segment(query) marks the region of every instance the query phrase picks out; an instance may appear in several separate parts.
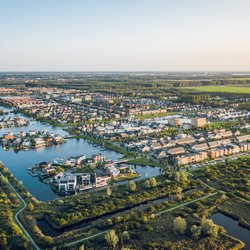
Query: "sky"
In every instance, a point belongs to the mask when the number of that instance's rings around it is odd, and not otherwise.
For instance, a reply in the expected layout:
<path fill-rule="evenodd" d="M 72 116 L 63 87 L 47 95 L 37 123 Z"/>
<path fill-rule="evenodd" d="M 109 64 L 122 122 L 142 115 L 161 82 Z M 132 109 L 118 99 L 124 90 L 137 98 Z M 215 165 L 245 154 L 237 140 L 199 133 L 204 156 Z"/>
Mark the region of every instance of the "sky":
<path fill-rule="evenodd" d="M 0 0 L 0 71 L 250 71 L 250 0 L 245 0 L 39 0 Z"/>

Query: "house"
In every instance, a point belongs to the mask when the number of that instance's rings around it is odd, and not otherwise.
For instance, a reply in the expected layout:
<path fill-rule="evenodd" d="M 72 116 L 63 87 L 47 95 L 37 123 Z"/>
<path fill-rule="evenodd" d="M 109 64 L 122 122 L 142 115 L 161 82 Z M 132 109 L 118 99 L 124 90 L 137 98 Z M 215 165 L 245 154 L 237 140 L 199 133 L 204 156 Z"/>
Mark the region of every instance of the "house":
<path fill-rule="evenodd" d="M 166 152 L 168 152 L 168 154 L 173 155 L 184 154 L 185 153 L 185 149 L 182 147 L 178 147 L 170 149 Z"/>
<path fill-rule="evenodd" d="M 170 140 L 165 143 L 163 143 L 162 147 L 164 148 L 168 148 L 176 146 L 176 142 L 174 140 Z"/>
<path fill-rule="evenodd" d="M 200 144 L 196 144 L 193 146 L 192 147 L 193 150 L 196 151 L 204 151 L 208 149 L 209 148 L 207 143 L 204 143 Z"/>
<path fill-rule="evenodd" d="M 173 127 L 180 126 L 182 125 L 182 119 L 178 117 L 174 117 L 176 118 L 172 118 L 168 119 L 168 124 L 171 126 L 175 126 Z"/>
<path fill-rule="evenodd" d="M 112 178 L 115 178 L 119 176 L 120 172 L 121 171 L 114 166 L 109 166 L 111 167 L 107 167 L 106 170 L 106 174 Z"/>
<path fill-rule="evenodd" d="M 100 162 L 101 163 L 105 161 L 105 156 L 102 154 L 96 154 L 92 156 L 92 163 L 96 163 Z"/>
<path fill-rule="evenodd" d="M 36 135 L 36 131 L 34 130 L 30 130 L 29 133 L 30 136 L 32 136 Z"/>
<path fill-rule="evenodd" d="M 239 136 L 237 138 L 238 143 L 239 142 L 250 141 L 250 134 L 245 135 Z"/>
<path fill-rule="evenodd" d="M 208 152 L 208 156 L 209 158 L 214 159 L 222 157 L 225 155 L 224 148 L 212 148 L 214 149 L 209 149 Z"/>
<path fill-rule="evenodd" d="M 223 138 L 226 138 L 234 136 L 233 135 L 232 131 L 225 131 L 221 133 Z"/>
<path fill-rule="evenodd" d="M 86 158 L 86 156 L 85 155 L 81 155 L 81 156 L 72 157 L 68 158 L 67 163 L 69 165 L 80 165 Z"/>
<path fill-rule="evenodd" d="M 209 148 L 215 148 L 220 146 L 221 145 L 220 141 L 211 141 L 213 142 L 208 142 Z"/>
<path fill-rule="evenodd" d="M 192 137 L 187 137 L 185 138 L 179 139 L 176 141 L 178 145 L 182 145 L 191 144 L 195 143 L 195 139 Z"/>
<path fill-rule="evenodd" d="M 187 164 L 200 162 L 206 159 L 207 159 L 208 155 L 207 157 L 207 152 L 202 152 L 198 153 L 190 154 L 180 155 L 174 158 L 174 160 L 175 164 L 180 165 L 187 165 Z"/>
<path fill-rule="evenodd" d="M 12 132 L 9 133 L 5 135 L 4 134 L 4 139 L 9 140 L 13 140 L 15 138 Z"/>
<path fill-rule="evenodd" d="M 64 176 L 64 173 L 63 172 L 59 172 L 58 174 L 53 177 L 52 182 L 58 183 L 60 179 Z"/>
<path fill-rule="evenodd" d="M 223 139 L 225 140 L 221 140 L 221 145 L 225 146 L 231 144 L 231 140 L 229 139 Z"/>
<path fill-rule="evenodd" d="M 206 123 L 206 118 L 192 118 L 191 121 L 191 125 L 196 128 L 205 126 L 207 122 Z"/>
<path fill-rule="evenodd" d="M 59 192 L 74 192 L 76 188 L 76 176 L 72 175 L 67 175 L 69 176 L 65 176 L 60 179 L 59 182 L 58 186 Z"/>
<path fill-rule="evenodd" d="M 104 177 L 98 177 L 96 178 L 96 182 L 95 184 L 96 188 L 100 187 L 107 186 L 109 181 L 111 180 L 111 177 L 107 176 L 102 176 Z"/>
<path fill-rule="evenodd" d="M 162 144 L 158 142 L 153 142 L 150 148 L 154 151 L 157 150 L 161 149 L 162 148 Z"/>
<path fill-rule="evenodd" d="M 37 148 L 45 146 L 45 141 L 41 138 L 35 138 L 34 141 L 34 146 Z"/>
<path fill-rule="evenodd" d="M 155 156 L 157 159 L 166 158 L 167 156 L 166 152 L 164 151 L 160 151 L 160 152 L 155 154 Z"/>
<path fill-rule="evenodd" d="M 150 150 L 151 150 L 149 146 L 145 145 L 147 146 L 143 146 L 145 147 L 141 148 L 141 152 L 145 153 L 146 152 L 150 152 Z"/>

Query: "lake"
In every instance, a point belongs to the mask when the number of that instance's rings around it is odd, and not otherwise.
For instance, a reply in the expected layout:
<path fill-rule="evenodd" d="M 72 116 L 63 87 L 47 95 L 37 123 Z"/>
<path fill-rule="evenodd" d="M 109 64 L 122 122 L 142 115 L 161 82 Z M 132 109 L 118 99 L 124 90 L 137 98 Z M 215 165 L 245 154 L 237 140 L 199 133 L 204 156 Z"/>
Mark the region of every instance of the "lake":
<path fill-rule="evenodd" d="M 33 177 L 28 173 L 27 168 L 31 167 L 40 162 L 45 161 L 51 161 L 57 158 L 61 158 L 66 159 L 71 156 L 85 155 L 90 158 L 93 154 L 102 153 L 107 159 L 116 160 L 122 157 L 122 154 L 113 151 L 107 150 L 102 151 L 88 142 L 87 140 L 81 139 L 68 139 L 66 144 L 59 145 L 55 145 L 48 147 L 40 148 L 28 151 L 23 151 L 15 152 L 11 150 L 9 151 L 4 151 L 0 146 L 0 159 L 3 163 L 14 175 L 17 179 L 22 181 L 24 185 L 30 193 L 40 201 L 52 200 L 59 196 L 50 188 L 50 186 L 40 181 L 37 177 Z M 50 126 L 36 121 L 31 121 L 31 125 L 27 126 L 15 128 L 10 128 L 0 129 L 0 136 L 8 132 L 18 133 L 21 131 L 29 131 L 30 129 L 39 130 L 45 130 L 63 135 L 68 135 L 62 128 Z M 138 180 L 159 175 L 159 168 L 136 166 L 136 171 L 142 176 L 136 179 Z M 13 116 L 13 113 L 10 113 L 6 116 Z M 10 109 L 0 107 L 3 109 L 10 111 Z M 125 181 L 121 183 L 127 183 Z"/>

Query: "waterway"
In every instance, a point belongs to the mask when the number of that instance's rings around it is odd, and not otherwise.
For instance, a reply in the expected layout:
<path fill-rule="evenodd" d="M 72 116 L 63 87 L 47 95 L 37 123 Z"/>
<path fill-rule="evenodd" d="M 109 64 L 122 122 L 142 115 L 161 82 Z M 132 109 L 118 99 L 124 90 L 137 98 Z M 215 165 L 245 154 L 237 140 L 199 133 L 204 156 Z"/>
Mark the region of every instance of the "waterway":
<path fill-rule="evenodd" d="M 45 201 L 55 199 L 57 195 L 50 187 L 50 186 L 40 181 L 37 177 L 33 177 L 28 173 L 27 168 L 31 167 L 40 162 L 45 161 L 51 161 L 57 158 L 61 158 L 66 159 L 71 156 L 85 155 L 88 157 L 92 156 L 93 154 L 102 153 L 107 159 L 116 160 L 122 157 L 122 155 L 116 152 L 108 150 L 101 151 L 100 149 L 94 146 L 86 140 L 82 139 L 68 139 L 67 143 L 60 145 L 54 145 L 50 147 L 39 148 L 32 150 L 15 152 L 11 150 L 5 152 L 0 146 L 0 159 L 3 163 L 14 175 L 17 179 L 22 181 L 24 185 L 30 193 L 40 201 Z M 46 124 L 24 117 L 25 118 L 30 120 L 30 125 L 22 127 L 0 129 L 0 136 L 9 132 L 18 133 L 21 131 L 28 131 L 32 129 L 37 130 L 45 130 L 59 134 L 63 136 L 68 135 L 62 128 L 50 126 Z M 137 180 L 148 178 L 159 175 L 160 173 L 159 168 L 157 168 L 146 166 L 135 166 L 136 170 L 141 176 Z M 16 114 L 10 113 L 6 116 L 13 116 Z M 3 109 L 10 111 L 10 109 L 1 107 Z"/>
<path fill-rule="evenodd" d="M 221 213 L 217 213 L 213 215 L 212 214 L 211 218 L 214 222 L 214 223 L 223 227 L 228 233 L 234 237 L 239 239 L 243 242 L 245 243 L 245 249 L 250 249 L 250 230 L 240 225 L 238 221 L 232 218 Z"/>

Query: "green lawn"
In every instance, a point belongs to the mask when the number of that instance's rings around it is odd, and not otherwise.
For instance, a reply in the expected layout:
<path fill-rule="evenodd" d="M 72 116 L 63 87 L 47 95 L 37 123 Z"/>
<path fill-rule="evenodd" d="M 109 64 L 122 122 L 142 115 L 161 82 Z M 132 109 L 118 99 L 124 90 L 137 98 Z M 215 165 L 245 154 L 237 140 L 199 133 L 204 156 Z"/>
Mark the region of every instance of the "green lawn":
<path fill-rule="evenodd" d="M 184 89 L 188 89 L 197 90 L 203 92 L 222 92 L 227 93 L 250 94 L 250 87 L 246 87 L 232 86 L 225 86 L 219 85 L 221 86 L 206 86 L 188 87 L 184 87 Z"/>

